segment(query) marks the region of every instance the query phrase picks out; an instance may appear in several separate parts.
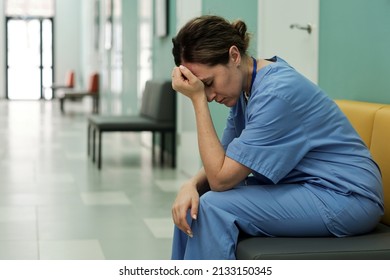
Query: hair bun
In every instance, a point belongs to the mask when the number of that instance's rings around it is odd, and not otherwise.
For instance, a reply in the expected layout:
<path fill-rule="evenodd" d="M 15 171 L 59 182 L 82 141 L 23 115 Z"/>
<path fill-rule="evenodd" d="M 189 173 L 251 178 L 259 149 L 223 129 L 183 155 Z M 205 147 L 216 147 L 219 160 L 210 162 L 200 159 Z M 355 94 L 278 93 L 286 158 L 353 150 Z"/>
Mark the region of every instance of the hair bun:
<path fill-rule="evenodd" d="M 240 36 L 240 37 L 245 38 L 247 30 L 247 27 L 245 23 L 241 20 L 237 20 L 233 22 L 232 23 L 232 27 L 237 30 L 237 31 Z"/>
<path fill-rule="evenodd" d="M 232 26 L 237 32 L 240 37 L 245 42 L 245 46 L 246 48 L 249 46 L 250 36 L 247 32 L 247 26 L 245 22 L 241 20 L 237 20 L 231 23 Z"/>

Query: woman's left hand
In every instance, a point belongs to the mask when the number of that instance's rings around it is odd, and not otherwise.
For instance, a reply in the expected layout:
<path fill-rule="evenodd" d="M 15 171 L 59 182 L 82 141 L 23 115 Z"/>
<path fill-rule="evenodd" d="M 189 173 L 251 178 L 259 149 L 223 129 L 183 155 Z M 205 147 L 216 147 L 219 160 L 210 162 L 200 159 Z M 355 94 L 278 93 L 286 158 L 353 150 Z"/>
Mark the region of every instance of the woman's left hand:
<path fill-rule="evenodd" d="M 172 85 L 173 89 L 181 93 L 189 98 L 193 101 L 198 97 L 205 98 L 206 96 L 203 82 L 199 79 L 186 67 L 182 65 L 174 68 L 172 72 Z"/>

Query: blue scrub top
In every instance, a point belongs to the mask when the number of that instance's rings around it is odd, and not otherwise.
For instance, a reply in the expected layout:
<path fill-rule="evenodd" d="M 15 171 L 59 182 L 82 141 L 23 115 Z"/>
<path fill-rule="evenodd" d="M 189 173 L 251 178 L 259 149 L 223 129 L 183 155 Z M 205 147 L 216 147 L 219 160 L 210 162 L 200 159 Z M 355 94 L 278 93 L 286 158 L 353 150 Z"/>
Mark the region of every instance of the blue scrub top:
<path fill-rule="evenodd" d="M 274 57 L 271 64 L 259 70 L 253 85 L 251 95 L 247 103 L 242 94 L 236 105 L 231 108 L 226 127 L 221 141 L 226 151 L 227 156 L 251 169 L 254 176 L 261 184 L 295 184 L 313 185 L 331 189 L 341 193 L 349 194 L 354 193 L 364 196 L 376 202 L 383 207 L 383 195 L 380 171 L 371 156 L 369 151 L 346 117 L 332 100 L 316 85 L 295 70 L 282 59 L 278 57 Z"/>

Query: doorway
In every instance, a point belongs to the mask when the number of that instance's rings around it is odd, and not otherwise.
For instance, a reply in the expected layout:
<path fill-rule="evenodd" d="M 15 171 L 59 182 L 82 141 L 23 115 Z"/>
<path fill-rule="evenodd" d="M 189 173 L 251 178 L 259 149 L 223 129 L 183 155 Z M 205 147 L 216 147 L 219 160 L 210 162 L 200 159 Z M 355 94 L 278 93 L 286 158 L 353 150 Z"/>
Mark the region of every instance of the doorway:
<path fill-rule="evenodd" d="M 259 24 L 258 29 L 259 30 L 258 37 L 259 47 L 258 52 L 261 58 L 268 58 L 277 55 L 284 59 L 292 66 L 316 84 L 318 81 L 318 57 L 319 49 L 318 45 L 319 37 L 319 0 L 297 0 L 293 1 L 281 0 L 259 0 L 258 9 Z"/>
<path fill-rule="evenodd" d="M 53 92 L 50 87 L 53 82 L 53 18 L 31 17 L 28 18 L 6 17 L 6 98 L 10 100 L 38 100 L 42 99 L 49 100 L 53 99 Z"/>

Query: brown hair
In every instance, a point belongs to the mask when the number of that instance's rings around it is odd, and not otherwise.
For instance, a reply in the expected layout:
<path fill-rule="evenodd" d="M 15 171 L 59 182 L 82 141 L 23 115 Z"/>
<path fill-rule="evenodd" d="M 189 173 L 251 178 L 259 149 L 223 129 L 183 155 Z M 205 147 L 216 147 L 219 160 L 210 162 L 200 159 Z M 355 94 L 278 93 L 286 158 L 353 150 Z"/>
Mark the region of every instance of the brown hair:
<path fill-rule="evenodd" d="M 211 66 L 219 64 L 227 65 L 229 58 L 229 50 L 232 45 L 236 46 L 239 50 L 241 55 L 245 56 L 249 45 L 250 37 L 248 33 L 246 24 L 241 19 L 231 23 L 221 17 L 208 15 L 195 18 L 191 20 L 185 25 L 184 25 L 175 38 L 172 39 L 173 45 L 172 53 L 173 53 L 175 63 L 178 67 L 183 61 L 188 62 L 205 64 Z"/>

